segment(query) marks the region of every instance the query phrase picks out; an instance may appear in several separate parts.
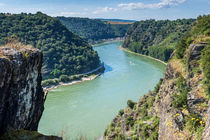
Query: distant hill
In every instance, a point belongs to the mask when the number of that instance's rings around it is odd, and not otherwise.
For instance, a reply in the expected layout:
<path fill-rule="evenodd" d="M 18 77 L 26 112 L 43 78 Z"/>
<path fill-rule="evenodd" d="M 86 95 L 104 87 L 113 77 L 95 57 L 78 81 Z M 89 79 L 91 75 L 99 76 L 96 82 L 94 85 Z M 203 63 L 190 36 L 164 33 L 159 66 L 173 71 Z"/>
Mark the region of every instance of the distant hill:
<path fill-rule="evenodd" d="M 81 18 L 75 17 L 57 17 L 57 19 L 59 19 L 63 25 L 65 25 L 68 29 L 72 31 L 76 34 L 90 43 L 95 43 L 93 42 L 98 41 L 103 39 L 107 39 L 120 37 L 124 37 L 126 32 L 130 25 L 130 23 L 126 24 L 111 24 L 106 21 L 102 21 L 97 19 Z"/>
<path fill-rule="evenodd" d="M 123 47 L 128 49 L 134 52 L 151 56 L 159 59 L 163 61 L 168 61 L 169 58 L 174 49 L 174 48 L 178 42 L 178 40 L 184 36 L 184 34 L 190 30 L 195 20 L 196 19 L 179 19 L 174 21 L 166 20 L 158 20 L 160 21 L 152 20 L 138 21 L 131 25 L 126 34 L 125 40 L 123 44 Z"/>
<path fill-rule="evenodd" d="M 106 21 L 119 22 L 136 22 L 136 20 L 131 20 L 117 19 L 107 19 L 99 18 L 95 18 L 98 20 Z"/>
<path fill-rule="evenodd" d="M 8 37 L 13 38 L 18 38 L 18 41 L 26 44 L 30 44 L 39 49 L 43 51 L 44 55 L 45 78 L 51 78 L 58 77 L 63 74 L 68 75 L 78 74 L 92 70 L 99 66 L 100 62 L 97 52 L 93 50 L 91 46 L 85 41 L 81 38 L 70 31 L 64 26 L 60 22 L 60 21 L 55 18 L 46 15 L 40 12 L 34 14 L 24 14 L 26 13 L 18 14 L 6 14 L 0 13 L 0 44 L 4 44 L 4 43 L 8 42 Z"/>

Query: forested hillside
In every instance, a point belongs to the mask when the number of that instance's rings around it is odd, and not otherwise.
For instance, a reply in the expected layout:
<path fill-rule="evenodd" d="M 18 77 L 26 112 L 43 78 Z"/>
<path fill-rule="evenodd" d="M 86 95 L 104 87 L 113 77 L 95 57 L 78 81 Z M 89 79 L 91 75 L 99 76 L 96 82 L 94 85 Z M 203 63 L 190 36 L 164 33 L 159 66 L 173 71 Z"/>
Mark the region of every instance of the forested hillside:
<path fill-rule="evenodd" d="M 87 41 L 91 43 L 95 43 L 93 42 L 96 41 L 103 39 L 115 38 L 120 37 L 124 37 L 126 32 L 130 25 L 131 24 L 110 24 L 106 21 L 101 21 L 101 20 L 85 18 L 69 17 L 57 17 L 67 28 Z"/>
<path fill-rule="evenodd" d="M 30 44 L 35 47 L 43 51 L 44 55 L 45 78 L 49 78 L 58 77 L 63 74 L 68 75 L 76 74 L 86 72 L 99 66 L 100 61 L 97 52 L 93 50 L 91 46 L 85 41 L 78 36 L 71 32 L 55 18 L 46 15 L 40 12 L 34 14 L 24 14 L 26 13 L 18 14 L 0 14 L 0 44 L 4 44 L 8 42 L 11 38 L 15 38 L 20 42 L 26 44 Z"/>
<path fill-rule="evenodd" d="M 153 57 L 157 58 L 163 61 L 168 61 L 169 58 L 174 49 L 175 46 L 180 38 L 182 38 L 187 31 L 191 28 L 195 20 L 193 19 L 179 19 L 174 21 L 166 20 L 158 20 L 160 21 L 153 20 L 149 20 L 136 22 L 128 29 L 123 46 L 125 48 L 127 48 L 132 51 L 138 53 L 152 56 Z"/>

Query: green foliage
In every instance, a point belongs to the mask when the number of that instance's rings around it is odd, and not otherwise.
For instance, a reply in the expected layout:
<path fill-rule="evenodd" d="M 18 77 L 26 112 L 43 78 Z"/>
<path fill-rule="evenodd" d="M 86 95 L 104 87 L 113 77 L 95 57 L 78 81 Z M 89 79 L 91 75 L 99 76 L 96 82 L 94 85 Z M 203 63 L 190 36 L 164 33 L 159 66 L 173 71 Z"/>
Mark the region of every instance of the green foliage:
<path fill-rule="evenodd" d="M 80 80 L 82 77 L 83 76 L 75 75 L 73 76 L 71 76 L 70 79 L 72 81 L 76 80 Z"/>
<path fill-rule="evenodd" d="M 141 130 L 144 139 L 153 140 L 158 140 L 158 136 L 159 124 L 159 118 L 157 117 L 153 117 L 152 119 L 151 117 L 152 123 L 153 124 L 148 124 L 146 123 L 140 124 L 140 126 L 142 130 L 142 132 Z"/>
<path fill-rule="evenodd" d="M 86 18 L 70 17 L 57 17 L 57 19 L 59 19 L 63 25 L 65 25 L 68 29 L 72 31 L 81 37 L 89 42 L 97 41 L 97 40 L 113 38 L 120 37 L 124 37 L 127 30 L 130 25 L 126 24 L 110 24 L 107 22 L 99 20 Z"/>
<path fill-rule="evenodd" d="M 48 136 L 41 134 L 36 131 L 23 130 L 21 129 L 19 130 L 10 130 L 2 136 L 1 135 L 0 140 L 37 140 L 42 139 L 53 140 L 58 139 L 54 136 Z"/>
<path fill-rule="evenodd" d="M 155 97 L 154 96 L 150 96 L 147 100 L 148 109 L 149 108 L 151 108 L 152 107 L 155 100 Z"/>
<path fill-rule="evenodd" d="M 196 22 L 191 31 L 188 32 L 179 42 L 176 46 L 176 54 L 177 58 L 181 59 L 182 57 L 183 59 L 184 53 L 186 49 L 189 45 L 191 43 L 195 40 L 203 36 L 203 37 L 208 36 L 210 36 L 210 16 L 208 15 L 203 15 L 205 16 L 200 16 L 198 17 Z"/>
<path fill-rule="evenodd" d="M 131 100 L 129 100 L 128 99 L 127 104 L 131 109 L 133 109 L 136 103 Z"/>
<path fill-rule="evenodd" d="M 121 117 L 124 113 L 124 110 L 122 108 L 119 112 L 119 114 Z"/>
<path fill-rule="evenodd" d="M 210 99 L 210 41 L 207 43 L 209 43 L 202 51 L 201 60 L 201 64 L 205 77 L 205 83 L 204 81 L 205 86 L 205 90 L 207 94 L 207 95 Z"/>
<path fill-rule="evenodd" d="M 44 75 L 44 78 L 52 78 L 57 77 L 57 78 L 61 75 L 72 75 L 81 73 L 89 71 L 99 66 L 100 61 L 97 52 L 93 50 L 93 48 L 85 41 L 76 35 L 71 32 L 56 19 L 46 15 L 40 12 L 34 14 L 24 14 L 26 13 L 10 15 L 12 14 L 0 14 L 0 45 L 9 42 L 8 37 L 13 36 L 17 36 L 19 42 L 26 44 L 30 44 L 35 47 L 41 50 L 44 54 L 44 64 L 46 68 Z"/>
<path fill-rule="evenodd" d="M 51 85 L 56 85 L 60 82 L 57 80 L 47 79 L 49 80 L 46 80 L 42 81 L 42 86 L 44 87 L 53 86 Z"/>
<path fill-rule="evenodd" d="M 161 60 L 167 62 L 169 59 L 174 50 L 174 48 L 165 46 L 164 47 L 150 46 L 148 49 L 148 53 L 149 51 L 148 55 L 150 56 Z"/>
<path fill-rule="evenodd" d="M 129 115 L 126 119 L 125 123 L 127 124 L 125 125 L 133 126 L 134 125 L 134 121 L 132 117 L 130 116 Z"/>
<path fill-rule="evenodd" d="M 185 126 L 192 134 L 196 133 L 197 139 L 200 140 L 201 140 L 201 138 L 203 131 L 205 127 L 205 122 L 203 122 L 202 118 L 196 114 L 190 114 L 190 115 L 185 117 Z"/>
<path fill-rule="evenodd" d="M 186 108 L 187 106 L 187 94 L 189 90 L 188 89 L 186 86 L 186 82 L 183 76 L 180 75 L 177 82 L 178 91 L 180 92 L 179 94 L 175 94 L 173 97 L 175 98 L 173 102 L 172 101 L 172 106 L 176 108 Z"/>
<path fill-rule="evenodd" d="M 141 43 L 139 42 L 133 42 L 129 44 L 129 49 L 134 52 L 138 53 L 142 52 L 143 47 Z"/>
<path fill-rule="evenodd" d="M 59 81 L 62 82 L 69 82 L 70 80 L 70 78 L 66 75 L 62 75 L 59 77 Z"/>
<path fill-rule="evenodd" d="M 184 55 L 184 53 L 186 49 L 190 44 L 192 41 L 190 37 L 190 34 L 188 33 L 181 39 L 180 40 L 177 44 L 176 47 L 176 56 L 178 59 L 182 59 Z"/>
<path fill-rule="evenodd" d="M 191 28 L 195 20 L 193 19 L 181 19 L 183 20 L 178 19 L 178 20 L 171 21 L 167 20 L 161 20 L 157 21 L 153 20 L 148 20 L 136 22 L 128 29 L 126 39 L 123 44 L 123 47 L 126 48 L 130 49 L 132 51 L 142 54 L 149 55 L 155 58 L 159 59 L 163 61 L 168 61 L 169 58 L 173 51 L 175 46 L 180 38 L 182 38 L 187 31 Z"/>
<path fill-rule="evenodd" d="M 132 138 L 132 140 L 139 140 L 137 135 L 133 135 Z"/>
<path fill-rule="evenodd" d="M 160 79 L 160 80 L 156 86 L 155 85 L 154 92 L 157 92 L 155 93 L 159 92 L 160 87 L 163 81 L 163 79 Z"/>
<path fill-rule="evenodd" d="M 140 110 L 138 110 L 141 114 L 141 116 L 142 120 L 146 120 L 147 118 L 147 108 L 144 106 L 138 109 Z"/>

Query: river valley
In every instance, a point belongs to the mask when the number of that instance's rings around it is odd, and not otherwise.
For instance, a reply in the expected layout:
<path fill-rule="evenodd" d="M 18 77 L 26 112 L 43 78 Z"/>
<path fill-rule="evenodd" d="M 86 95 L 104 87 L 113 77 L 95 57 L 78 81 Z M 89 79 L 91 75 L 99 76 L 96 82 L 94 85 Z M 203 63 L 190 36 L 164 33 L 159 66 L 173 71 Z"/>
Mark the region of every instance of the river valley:
<path fill-rule="evenodd" d="M 130 100 L 136 101 L 144 94 L 153 89 L 163 75 L 165 69 L 165 65 L 161 63 L 146 57 L 133 54 L 120 50 L 119 46 L 123 43 L 119 42 L 111 42 L 113 43 L 96 45 L 94 48 L 98 53 L 102 62 L 104 62 L 106 70 L 101 76 L 93 80 L 69 86 L 62 86 L 49 92 L 45 105 L 45 110 L 39 124 L 39 132 L 49 135 L 56 135 L 63 136 L 65 140 L 74 140 L 82 136 L 92 140 L 103 134 L 106 127 L 117 114 L 118 114 L 119 110 L 125 108 L 127 100 L 132 99 Z"/>

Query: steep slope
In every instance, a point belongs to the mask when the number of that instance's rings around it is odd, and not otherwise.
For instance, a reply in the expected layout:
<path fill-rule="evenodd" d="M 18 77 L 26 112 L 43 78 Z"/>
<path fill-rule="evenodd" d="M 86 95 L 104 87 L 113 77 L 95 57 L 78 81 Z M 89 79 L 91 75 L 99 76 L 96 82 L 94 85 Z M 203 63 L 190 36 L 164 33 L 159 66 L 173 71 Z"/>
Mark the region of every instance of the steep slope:
<path fill-rule="evenodd" d="M 23 45 L 19 43 L 11 43 L 4 46 L 0 47 L 0 134 L 0 139 L 5 140 L 22 140 L 27 139 L 34 140 L 36 135 L 38 140 L 38 136 L 43 139 L 47 140 L 58 139 L 58 140 L 61 138 L 51 137 L 47 137 L 36 132 L 26 131 L 28 130 L 37 131 L 39 121 L 44 110 L 44 103 L 46 96 L 41 86 L 41 79 L 42 81 L 41 71 L 43 55 L 38 49 L 33 48 L 30 46 Z M 5 133 L 8 134 L 6 136 L 2 137 Z M 20 130 L 18 129 L 26 129 L 24 130 Z"/>
<path fill-rule="evenodd" d="M 117 139 L 129 139 L 136 140 L 141 139 L 145 140 L 147 139 L 156 140 L 154 139 L 167 140 L 169 139 L 174 140 L 184 140 L 189 139 L 198 140 L 202 139 L 207 140 L 209 139 L 210 104 L 209 98 L 210 94 L 210 42 L 210 16 L 203 16 L 198 18 L 192 30 L 185 37 L 180 40 L 172 57 L 167 66 L 164 78 L 160 80 L 155 89 L 142 97 L 140 99 L 137 103 L 130 101 L 127 102 L 128 106 L 126 109 L 119 111 L 119 115 L 116 116 L 106 130 L 104 134 L 104 139 L 110 140 Z"/>
<path fill-rule="evenodd" d="M 91 43 L 93 43 L 96 41 L 104 39 L 107 39 L 120 37 L 124 37 L 127 30 L 130 25 L 128 24 L 110 24 L 106 21 L 101 21 L 101 20 L 85 18 L 69 17 L 57 17 L 67 28 L 75 33 L 84 39 Z"/>
<path fill-rule="evenodd" d="M 48 16 L 39 12 L 34 14 L 0 14 L 0 44 L 4 44 L 8 42 L 8 37 L 13 38 L 17 38 L 21 42 L 25 44 L 30 44 L 39 49 L 43 51 L 44 55 L 44 64 L 46 69 L 43 71 L 45 74 L 45 78 L 49 78 L 58 77 L 63 74 L 68 75 L 78 74 L 89 71 L 98 67 L 100 62 L 98 55 L 87 42 L 71 32 L 56 19 Z"/>
<path fill-rule="evenodd" d="M 123 43 L 122 47 L 126 48 L 134 52 L 151 56 L 159 59 L 163 61 L 168 61 L 169 58 L 174 49 L 174 47 L 177 43 L 180 38 L 184 36 L 184 35 L 192 26 L 195 20 L 193 19 L 181 19 L 183 20 L 178 19 L 173 21 L 167 20 L 159 20 L 161 21 L 150 20 L 135 22 L 128 30 L 126 34 L 124 43 Z"/>

